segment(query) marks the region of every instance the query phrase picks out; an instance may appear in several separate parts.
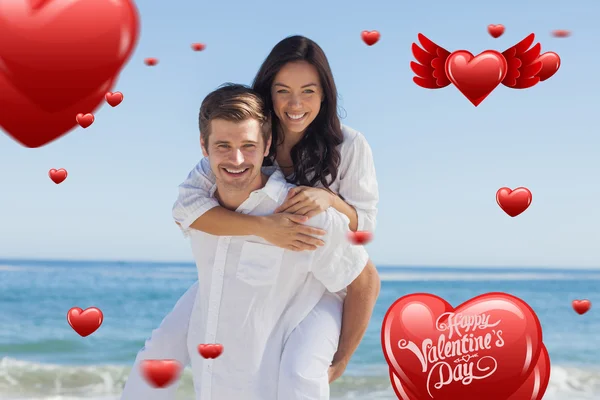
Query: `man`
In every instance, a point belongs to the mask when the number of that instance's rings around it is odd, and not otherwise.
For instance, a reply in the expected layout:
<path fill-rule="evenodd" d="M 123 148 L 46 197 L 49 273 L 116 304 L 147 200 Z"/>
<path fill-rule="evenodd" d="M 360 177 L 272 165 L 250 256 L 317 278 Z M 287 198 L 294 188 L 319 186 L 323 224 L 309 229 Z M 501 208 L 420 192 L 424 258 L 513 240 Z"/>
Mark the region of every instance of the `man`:
<path fill-rule="evenodd" d="M 346 216 L 331 208 L 311 219 L 307 224 L 326 231 L 325 245 L 311 252 L 295 252 L 276 247 L 256 236 L 236 237 L 218 237 L 194 230 L 189 234 L 200 280 L 187 291 L 141 351 L 121 399 L 173 399 L 177 384 L 165 389 L 153 389 L 142 380 L 139 370 L 139 362 L 144 359 L 175 359 L 184 365 L 191 361 L 197 400 L 277 400 L 282 352 L 295 350 L 286 347 L 287 339 L 320 300 L 326 290 L 337 292 L 345 288 L 359 287 L 372 284 L 375 275 L 364 247 L 351 245 L 346 238 L 349 222 Z M 270 146 L 271 136 L 263 102 L 252 90 L 240 85 L 226 85 L 206 96 L 200 111 L 202 153 L 208 158 L 217 182 L 211 193 L 222 206 L 238 212 L 255 215 L 269 215 L 284 202 L 288 192 L 294 185 L 288 184 L 280 170 L 270 170 L 270 177 L 260 169 Z M 198 352 L 198 344 L 223 344 L 224 352 L 216 359 L 203 359 Z M 327 371 L 331 357 L 326 354 L 322 360 L 316 360 L 315 367 Z M 378 292 L 378 282 L 369 301 L 373 302 Z M 364 329 L 354 341 L 356 346 L 364 333 Z"/>

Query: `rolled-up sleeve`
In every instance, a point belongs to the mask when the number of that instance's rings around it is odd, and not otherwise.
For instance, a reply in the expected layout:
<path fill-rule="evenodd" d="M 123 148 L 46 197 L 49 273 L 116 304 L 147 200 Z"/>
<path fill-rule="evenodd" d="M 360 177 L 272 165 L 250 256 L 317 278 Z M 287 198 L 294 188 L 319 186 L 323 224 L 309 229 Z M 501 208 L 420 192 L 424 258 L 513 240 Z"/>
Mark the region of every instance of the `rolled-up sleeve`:
<path fill-rule="evenodd" d="M 346 146 L 342 146 L 343 153 L 341 156 L 340 172 L 339 181 L 340 185 L 339 192 L 344 201 L 354 207 L 357 213 L 358 219 L 358 225 L 357 230 L 374 232 L 376 227 L 377 207 L 379 199 L 378 185 L 372 151 L 366 139 L 362 134 L 358 133 L 351 143 Z"/>
<path fill-rule="evenodd" d="M 190 226 L 193 222 L 209 210 L 219 205 L 218 201 L 211 195 L 211 189 L 215 185 L 216 179 L 210 167 L 208 159 L 204 157 L 189 174 L 187 178 L 179 187 L 179 195 L 173 207 L 172 212 L 173 218 L 179 225 L 183 233 L 187 236 L 189 232 Z"/>
<path fill-rule="evenodd" d="M 317 227 L 326 231 L 326 235 L 321 237 L 325 244 L 314 251 L 314 255 L 311 262 L 311 271 L 316 278 L 323 283 L 326 288 L 331 292 L 337 292 L 345 288 L 349 285 L 360 275 L 367 263 L 369 258 L 368 254 L 362 245 L 353 245 L 348 239 L 348 235 L 350 231 L 348 227 L 349 219 L 343 214 L 330 207 L 326 212 L 322 213 L 324 220 L 323 224 L 315 225 Z"/>

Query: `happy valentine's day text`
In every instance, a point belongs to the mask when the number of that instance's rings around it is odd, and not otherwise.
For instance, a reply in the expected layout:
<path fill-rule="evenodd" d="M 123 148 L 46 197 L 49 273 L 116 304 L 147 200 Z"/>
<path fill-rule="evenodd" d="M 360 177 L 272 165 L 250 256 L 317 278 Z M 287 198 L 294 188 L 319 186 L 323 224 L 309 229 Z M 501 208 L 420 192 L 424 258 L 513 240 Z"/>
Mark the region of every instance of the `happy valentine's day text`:
<path fill-rule="evenodd" d="M 493 344 L 497 347 L 503 347 L 505 342 L 502 337 L 502 329 L 492 329 L 488 332 L 472 333 L 477 331 L 496 327 L 500 324 L 501 320 L 491 323 L 489 321 L 490 316 L 485 314 L 473 315 L 465 315 L 458 313 L 448 312 L 439 316 L 436 322 L 436 327 L 441 333 L 435 346 L 431 338 L 424 339 L 420 349 L 414 342 L 401 339 L 398 343 L 399 349 L 406 349 L 414 353 L 421 363 L 423 373 L 427 372 L 431 363 L 427 381 L 428 394 L 433 398 L 431 387 L 438 389 L 453 382 L 460 382 L 464 385 L 468 385 L 475 379 L 479 380 L 487 378 L 497 370 L 497 362 L 495 358 L 490 356 L 479 356 L 477 352 L 491 349 Z M 436 383 L 432 382 L 434 376 L 440 376 Z M 445 360 L 453 359 L 454 365 Z M 477 363 L 471 360 L 478 357 Z M 454 336 L 458 337 L 451 341 Z"/>

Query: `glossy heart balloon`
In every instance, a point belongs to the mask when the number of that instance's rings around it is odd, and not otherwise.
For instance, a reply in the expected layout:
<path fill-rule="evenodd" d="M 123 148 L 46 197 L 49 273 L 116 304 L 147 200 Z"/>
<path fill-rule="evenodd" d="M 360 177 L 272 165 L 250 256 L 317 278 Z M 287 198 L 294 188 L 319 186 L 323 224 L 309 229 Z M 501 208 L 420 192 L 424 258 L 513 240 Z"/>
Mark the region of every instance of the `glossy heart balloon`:
<path fill-rule="evenodd" d="M 99 107 L 135 48 L 139 32 L 139 16 L 133 3 L 129 0 L 0 0 L 0 85 L 0 126 L 13 138 L 27 147 L 40 147 L 65 134 L 77 124 L 75 118 L 78 113 L 92 113 Z"/>
<path fill-rule="evenodd" d="M 388 364 L 409 397 L 413 396 L 417 399 L 447 399 L 478 400 L 484 398 L 491 400 L 505 400 L 523 385 L 536 365 L 542 349 L 542 334 L 539 321 L 533 310 L 522 300 L 504 293 L 488 293 L 474 298 L 454 308 L 442 298 L 429 294 L 415 294 L 402 297 L 391 306 L 384 319 L 382 329 L 382 347 Z"/>

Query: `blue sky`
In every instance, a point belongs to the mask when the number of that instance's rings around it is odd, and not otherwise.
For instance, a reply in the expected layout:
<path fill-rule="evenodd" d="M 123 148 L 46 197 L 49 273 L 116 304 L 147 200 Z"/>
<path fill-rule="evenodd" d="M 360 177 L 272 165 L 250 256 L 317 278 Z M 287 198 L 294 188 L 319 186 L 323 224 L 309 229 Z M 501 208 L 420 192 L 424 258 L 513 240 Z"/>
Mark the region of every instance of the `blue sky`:
<path fill-rule="evenodd" d="M 177 195 L 177 186 L 201 157 L 197 125 L 197 111 L 204 96 L 225 81 L 250 83 L 261 62 L 280 39 L 293 34 L 307 35 L 322 46 L 329 58 L 341 97 L 343 122 L 364 133 L 372 147 L 380 186 L 380 216 L 374 242 L 367 247 L 375 263 L 383 265 L 530 266 L 600 267 L 600 130 L 598 126 L 598 95 L 600 81 L 595 75 L 600 59 L 597 49 L 599 4 L 591 1 L 464 2 L 435 0 L 427 2 L 307 0 L 301 3 L 265 1 L 202 2 L 185 0 L 168 2 L 137 2 L 141 18 L 141 37 L 137 48 L 113 90 L 122 92 L 126 99 L 116 109 L 104 104 L 91 128 L 79 129 L 41 149 L 26 149 L 1 133 L 0 137 L 0 258 L 36 258 L 183 261 L 192 260 L 189 246 L 171 219 L 171 207 Z M 556 51 L 562 58 L 562 67 L 553 78 L 523 92 L 499 86 L 477 109 L 452 86 L 436 91 L 423 90 L 412 83 L 410 46 L 420 32 L 450 51 L 465 49 L 477 54 L 486 49 L 504 50 L 534 31 L 544 51 Z M 495 203 L 495 192 L 501 187 L 527 186 L 534 194 L 530 209 L 516 218 L 507 217 Z M 380 30 L 382 39 L 370 48 L 359 39 L 362 30 Z M 66 168 L 70 176 L 58 186 L 47 177 L 50 168 Z M 504 24 L 507 32 L 497 40 L 487 34 L 487 24 Z M 554 29 L 573 30 L 571 38 L 557 39 L 549 34 Z M 206 42 L 207 50 L 197 53 L 190 50 L 191 42 Z M 159 66 L 146 67 L 143 58 L 159 57 Z"/>

